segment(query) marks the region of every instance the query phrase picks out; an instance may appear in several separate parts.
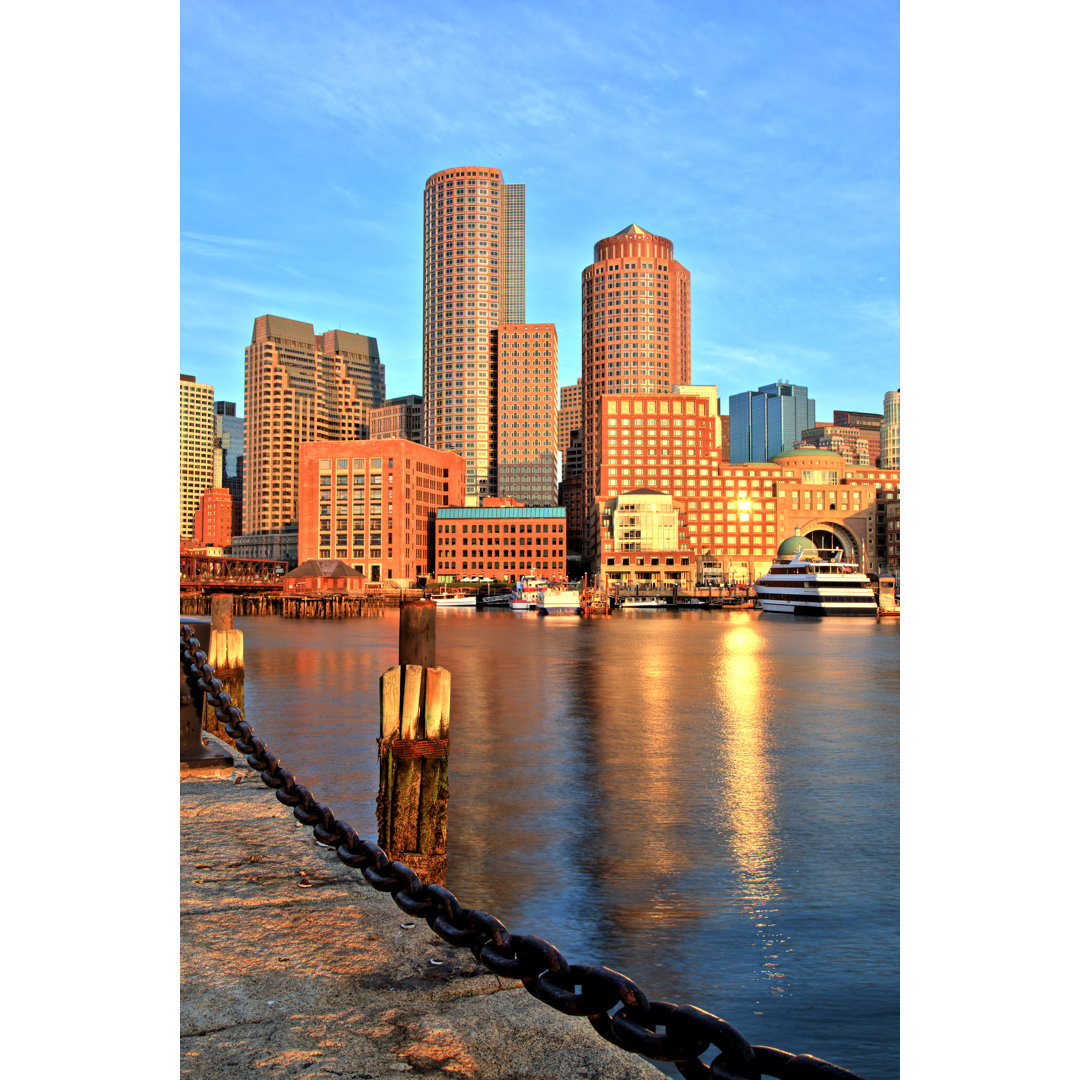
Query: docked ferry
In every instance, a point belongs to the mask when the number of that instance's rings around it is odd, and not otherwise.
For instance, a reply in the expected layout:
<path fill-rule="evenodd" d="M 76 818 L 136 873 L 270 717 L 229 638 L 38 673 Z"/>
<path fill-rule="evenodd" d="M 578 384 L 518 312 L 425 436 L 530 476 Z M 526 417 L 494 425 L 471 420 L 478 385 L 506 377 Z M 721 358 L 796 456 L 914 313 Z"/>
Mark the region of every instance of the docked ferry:
<path fill-rule="evenodd" d="M 840 551 L 833 560 L 822 559 L 811 541 L 796 535 L 784 541 L 777 550 L 777 559 L 766 574 L 757 580 L 754 587 L 759 608 L 767 612 L 817 616 L 878 616 L 878 604 L 868 577 L 853 564 L 839 562 Z"/>
<path fill-rule="evenodd" d="M 521 611 L 533 610 L 537 608 L 539 595 L 548 583 L 545 579 L 531 576 L 526 576 L 518 580 L 514 585 L 510 598 L 510 610 Z"/>
<path fill-rule="evenodd" d="M 539 613 L 546 616 L 559 615 L 580 615 L 582 607 L 582 598 L 580 590 L 567 587 L 565 582 L 556 584 L 547 584 L 538 595 L 537 606 Z"/>

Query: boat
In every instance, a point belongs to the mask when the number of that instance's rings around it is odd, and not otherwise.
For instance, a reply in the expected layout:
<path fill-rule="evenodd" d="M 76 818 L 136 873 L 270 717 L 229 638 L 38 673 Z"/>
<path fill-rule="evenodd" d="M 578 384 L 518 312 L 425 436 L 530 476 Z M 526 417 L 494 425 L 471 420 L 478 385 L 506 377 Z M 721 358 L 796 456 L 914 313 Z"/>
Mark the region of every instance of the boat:
<path fill-rule="evenodd" d="M 535 609 L 538 605 L 537 603 L 539 592 L 548 584 L 546 579 L 531 576 L 527 576 L 518 580 L 514 585 L 510 600 L 511 610 L 524 611 Z"/>
<path fill-rule="evenodd" d="M 645 610 L 666 609 L 672 607 L 666 598 L 655 596 L 640 597 L 634 596 L 623 599 L 620 604 L 620 609 L 627 610 L 636 610 L 641 609 Z"/>
<path fill-rule="evenodd" d="M 498 594 L 483 596 L 479 599 L 481 604 L 494 606 L 498 605 L 505 606 L 510 606 L 512 595 L 511 593 L 500 593 Z"/>
<path fill-rule="evenodd" d="M 475 607 L 477 602 L 475 594 L 463 591 L 446 591 L 442 593 L 428 595 L 428 599 L 433 600 L 437 607 Z"/>
<path fill-rule="evenodd" d="M 538 612 L 543 616 L 576 615 L 581 613 L 582 603 L 580 590 L 558 585 L 547 584 L 539 593 L 537 603 Z"/>
<path fill-rule="evenodd" d="M 840 561 L 843 552 L 838 552 L 830 559 L 822 558 L 813 544 L 804 537 L 794 536 L 784 541 L 777 550 L 777 558 L 768 572 L 757 580 L 754 586 L 759 609 L 766 612 L 816 616 L 878 616 L 878 604 L 868 577 L 853 564 Z"/>

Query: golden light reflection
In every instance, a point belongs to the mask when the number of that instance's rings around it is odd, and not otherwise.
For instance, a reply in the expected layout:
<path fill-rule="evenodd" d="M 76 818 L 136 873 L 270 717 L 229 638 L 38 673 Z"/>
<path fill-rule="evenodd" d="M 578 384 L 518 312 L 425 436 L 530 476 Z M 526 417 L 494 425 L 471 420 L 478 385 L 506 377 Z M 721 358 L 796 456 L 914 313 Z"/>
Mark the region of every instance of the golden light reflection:
<path fill-rule="evenodd" d="M 777 812 L 771 761 L 770 703 L 760 690 L 766 684 L 765 638 L 758 632 L 755 616 L 733 614 L 729 625 L 719 639 L 719 650 L 713 671 L 717 706 L 716 829 L 730 853 L 731 864 L 742 886 L 736 893 L 765 948 L 761 974 L 769 980 L 773 993 L 783 993 L 786 975 L 780 968 L 782 942 L 775 930 L 774 917 L 781 900 L 781 882 L 775 874 L 780 861 Z"/>

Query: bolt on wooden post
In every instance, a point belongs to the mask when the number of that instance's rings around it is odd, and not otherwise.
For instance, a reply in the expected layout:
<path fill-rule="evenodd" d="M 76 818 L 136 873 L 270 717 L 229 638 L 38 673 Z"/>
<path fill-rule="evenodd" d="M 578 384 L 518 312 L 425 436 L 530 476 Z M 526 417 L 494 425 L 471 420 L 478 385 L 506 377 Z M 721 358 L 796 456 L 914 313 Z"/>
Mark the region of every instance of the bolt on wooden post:
<path fill-rule="evenodd" d="M 448 797 L 448 749 L 451 675 L 445 669 L 435 666 L 435 604 L 430 601 L 413 601 L 401 605 L 399 629 L 399 663 L 380 676 L 381 734 L 379 740 L 380 784 L 376 810 L 380 845 L 391 858 L 410 866 L 426 883 L 446 884 L 446 828 Z"/>

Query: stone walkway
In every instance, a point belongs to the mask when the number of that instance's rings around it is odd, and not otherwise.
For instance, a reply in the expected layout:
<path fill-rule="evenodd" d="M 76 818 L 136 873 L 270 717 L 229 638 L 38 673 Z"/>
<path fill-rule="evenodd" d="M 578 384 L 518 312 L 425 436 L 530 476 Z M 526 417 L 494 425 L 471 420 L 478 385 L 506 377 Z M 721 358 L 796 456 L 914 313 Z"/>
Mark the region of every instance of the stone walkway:
<path fill-rule="evenodd" d="M 614 1080 L 655 1080 L 664 1075 L 652 1063 L 612 1046 L 595 1033 L 585 1019 L 565 1016 L 533 999 L 518 983 L 499 979 L 476 962 L 470 951 L 445 944 L 420 920 L 413 920 L 315 841 L 240 758 L 230 778 L 183 779 L 180 786 L 181 843 L 181 1076 L 193 1080 L 317 1077 L 381 1080 L 408 1075 L 535 1080 L 602 1077 Z"/>

